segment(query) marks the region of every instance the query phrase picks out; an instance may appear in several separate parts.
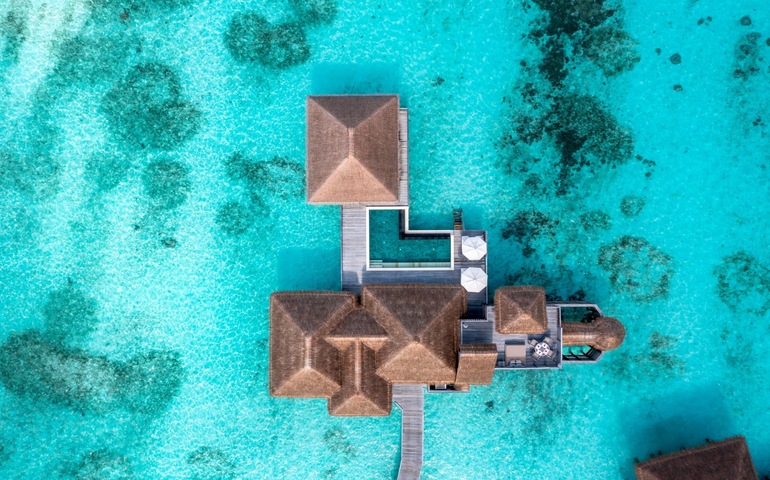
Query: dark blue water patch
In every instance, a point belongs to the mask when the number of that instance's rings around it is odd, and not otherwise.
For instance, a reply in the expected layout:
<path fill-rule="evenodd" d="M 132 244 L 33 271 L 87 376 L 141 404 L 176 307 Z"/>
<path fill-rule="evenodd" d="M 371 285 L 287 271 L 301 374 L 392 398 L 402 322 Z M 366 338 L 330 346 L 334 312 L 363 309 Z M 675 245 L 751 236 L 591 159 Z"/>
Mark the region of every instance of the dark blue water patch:
<path fill-rule="evenodd" d="M 55 52 L 57 62 L 54 73 L 60 80 L 68 85 L 81 83 L 91 84 L 116 77 L 126 67 L 126 63 L 131 54 L 141 48 L 140 38 L 125 32 L 118 34 L 105 34 L 100 32 L 91 34 L 81 34 L 63 41 L 62 45 Z"/>
<path fill-rule="evenodd" d="M 60 166 L 59 162 L 45 152 L 39 155 L 35 152 L 27 153 L 16 150 L 0 150 L 0 185 L 5 189 L 13 189 L 24 194 L 29 198 L 35 199 L 51 197 L 58 189 Z"/>
<path fill-rule="evenodd" d="M 250 206 L 238 201 L 229 201 L 218 208 L 215 220 L 216 223 L 222 231 L 229 235 L 236 236 L 244 235 L 255 223 L 258 213 L 253 210 Z"/>
<path fill-rule="evenodd" d="M 189 468 L 191 480 L 232 480 L 237 478 L 238 467 L 226 453 L 219 449 L 207 446 L 203 446 L 198 448 L 187 456 L 186 461 Z"/>
<path fill-rule="evenodd" d="M 582 228 L 587 232 L 593 232 L 603 230 L 607 230 L 611 228 L 612 224 L 611 218 L 609 214 L 600 210 L 591 210 L 581 214 L 579 218 Z"/>
<path fill-rule="evenodd" d="M 620 204 L 620 210 L 623 215 L 628 218 L 632 218 L 638 216 L 643 210 L 646 204 L 645 198 L 633 195 L 627 195 L 622 198 Z"/>
<path fill-rule="evenodd" d="M 548 214 L 534 210 L 518 211 L 514 215 L 510 220 L 507 220 L 501 232 L 502 238 L 507 239 L 511 238 L 517 241 L 523 246 L 522 253 L 525 257 L 529 257 L 536 251 L 533 247 L 533 242 L 541 237 L 550 237 L 552 240 L 556 235 L 556 231 L 560 221 L 553 218 Z"/>
<path fill-rule="evenodd" d="M 95 193 L 99 195 L 108 193 L 118 186 L 126 178 L 133 163 L 131 157 L 115 149 L 105 149 L 91 154 L 86 161 L 85 172 L 85 177 L 88 182 L 93 185 Z"/>
<path fill-rule="evenodd" d="M 338 8 L 336 0 L 289 0 L 289 4 L 297 17 L 300 23 L 311 26 L 323 24 L 329 24 L 333 22 L 337 15 Z"/>
<path fill-rule="evenodd" d="M 542 286 L 546 291 L 546 300 L 551 301 L 562 301 L 569 300 L 582 301 L 588 298 L 596 300 L 596 292 L 592 289 L 582 285 L 579 275 L 565 265 L 560 265 L 554 269 L 548 269 L 544 263 L 537 265 L 532 263 L 531 259 L 520 266 L 512 273 L 505 275 L 504 285 L 533 285 Z"/>
<path fill-rule="evenodd" d="M 142 175 L 142 181 L 146 195 L 153 206 L 161 210 L 171 210 L 177 208 L 186 201 L 191 188 L 190 171 L 188 167 L 182 163 L 170 159 L 162 158 L 150 162 L 145 168 Z"/>
<path fill-rule="evenodd" d="M 96 327 L 98 323 L 97 313 L 98 307 L 97 301 L 78 288 L 69 280 L 67 285 L 60 289 L 50 292 L 43 310 L 45 322 L 45 335 L 57 342 L 66 343 L 71 340 L 87 337 Z"/>
<path fill-rule="evenodd" d="M 611 243 L 600 248 L 598 260 L 599 266 L 610 274 L 610 281 L 613 288 L 618 292 L 625 293 L 638 302 L 646 302 L 666 297 L 668 295 L 671 279 L 674 273 L 672 257 L 651 244 L 645 238 L 626 235 L 619 238 Z"/>
<path fill-rule="evenodd" d="M 633 156 L 634 141 L 630 130 L 620 125 L 617 120 L 597 98 L 586 95 L 569 95 L 557 97 L 553 105 L 552 117 L 545 127 L 560 152 L 559 169 L 559 193 L 565 193 L 576 185 L 581 169 L 590 172 L 590 178 L 600 176 L 626 162 Z"/>
<path fill-rule="evenodd" d="M 316 95 L 349 94 L 385 94 L 402 93 L 402 106 L 409 106 L 405 103 L 407 99 L 400 90 L 400 78 L 398 73 L 402 70 L 400 65 L 388 63 L 339 64 L 335 63 L 319 63 L 312 66 L 311 75 L 311 92 Z"/>
<path fill-rule="evenodd" d="M 770 269 L 753 256 L 744 251 L 739 251 L 731 255 L 724 257 L 720 263 L 712 270 L 717 282 L 716 287 L 717 294 L 722 302 L 730 308 L 734 313 L 749 313 L 761 316 L 770 311 Z"/>
<path fill-rule="evenodd" d="M 323 436 L 323 443 L 329 450 L 341 458 L 346 463 L 357 456 L 357 449 L 349 440 L 345 431 L 338 427 L 334 427 L 326 430 Z"/>
<path fill-rule="evenodd" d="M 29 33 L 28 26 L 28 20 L 26 12 L 10 9 L 3 18 L 0 18 L 0 37 L 5 38 L 5 45 L 2 54 L 13 62 L 18 61 L 18 54 Z"/>
<path fill-rule="evenodd" d="M 177 147 L 201 130 L 202 114 L 195 105 L 183 96 L 181 80 L 176 72 L 162 63 L 142 63 L 132 67 L 125 77 L 115 83 L 103 99 L 102 108 L 106 115 L 111 132 L 131 148 L 147 148 L 167 150 Z"/>
<path fill-rule="evenodd" d="M 305 190 L 305 170 L 300 163 L 287 157 L 275 156 L 268 160 L 259 160 L 253 159 L 240 152 L 236 152 L 225 159 L 224 164 L 230 180 L 241 182 L 246 186 L 249 191 L 251 199 L 255 206 L 268 205 L 273 197 L 283 200 L 303 198 Z"/>
<path fill-rule="evenodd" d="M 0 348 L 0 380 L 8 391 L 33 401 L 60 404 L 81 412 L 102 413 L 122 409 L 135 413 L 154 415 L 162 413 L 177 395 L 186 375 L 178 355 L 170 351 L 155 351 L 137 355 L 125 363 L 111 361 L 104 356 L 94 355 L 82 350 L 68 347 L 52 341 L 44 336 L 40 331 L 32 329 L 19 333 L 13 333 Z"/>
<path fill-rule="evenodd" d="M 548 35 L 557 35 L 562 33 L 571 35 L 583 30 L 587 30 L 601 25 L 616 12 L 612 5 L 606 5 L 604 0 L 583 1 L 565 0 L 534 0 L 535 4 L 547 13 L 548 21 L 544 31 Z"/>
<path fill-rule="evenodd" d="M 740 37 L 735 47 L 734 54 L 733 77 L 740 80 L 744 80 L 757 75 L 761 72 L 761 67 L 760 63 L 761 59 L 759 41 L 762 36 L 760 32 L 751 32 Z"/>
<path fill-rule="evenodd" d="M 224 37 L 225 47 L 236 61 L 242 63 L 257 63 L 269 68 L 277 70 L 283 70 L 303 64 L 310 59 L 310 48 L 303 25 L 292 22 L 272 24 L 257 11 L 237 12 L 231 19 Z"/>
<path fill-rule="evenodd" d="M 612 25 L 602 25 L 586 34 L 577 44 L 577 50 L 599 67 L 605 76 L 612 77 L 632 70 L 641 59 L 641 54 L 637 51 L 638 42 L 622 29 Z"/>
<path fill-rule="evenodd" d="M 277 287 L 280 290 L 336 290 L 340 288 L 340 249 L 334 249 L 290 247 L 278 250 Z"/>
<path fill-rule="evenodd" d="M 690 448 L 705 444 L 712 440 L 720 440 L 737 433 L 730 416 L 730 409 L 718 385 L 691 385 L 683 384 L 678 388 L 658 396 L 646 396 L 630 404 L 620 413 L 620 417 L 627 419 L 623 429 L 631 456 L 626 460 L 625 469 L 628 478 L 633 478 L 632 470 L 635 460 L 644 461 L 685 448 Z"/>
<path fill-rule="evenodd" d="M 132 480 L 136 478 L 133 465 L 128 457 L 108 449 L 104 448 L 99 450 L 88 452 L 82 455 L 80 459 L 69 466 L 66 466 L 61 473 L 61 478 L 77 480 Z"/>

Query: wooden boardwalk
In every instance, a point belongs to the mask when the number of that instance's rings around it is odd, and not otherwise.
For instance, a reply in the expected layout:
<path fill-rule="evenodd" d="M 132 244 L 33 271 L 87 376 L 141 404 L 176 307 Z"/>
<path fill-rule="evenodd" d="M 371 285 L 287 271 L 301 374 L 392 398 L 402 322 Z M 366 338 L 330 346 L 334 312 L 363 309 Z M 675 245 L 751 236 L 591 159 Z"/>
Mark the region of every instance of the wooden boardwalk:
<path fill-rule="evenodd" d="M 408 169 L 408 110 L 403 108 L 399 110 L 399 155 L 400 169 L 398 205 L 405 206 L 409 204 Z"/>
<path fill-rule="evenodd" d="M 487 306 L 487 319 L 482 321 L 472 320 L 461 320 L 461 343 L 465 344 L 482 343 L 493 343 L 497 346 L 498 354 L 498 361 L 504 361 L 504 351 L 506 343 L 527 344 L 526 358 L 523 367 L 498 367 L 498 369 L 545 368 L 561 368 L 562 361 L 561 352 L 561 330 L 560 305 L 547 305 L 547 329 L 545 333 L 537 335 L 513 334 L 499 334 L 495 328 L 495 319 L 494 306 Z M 544 358 L 536 359 L 532 354 L 534 348 L 528 344 L 530 339 L 541 341 L 547 336 L 556 341 L 557 349 L 557 355 L 552 359 Z"/>
<path fill-rule="evenodd" d="M 393 384 L 392 389 L 392 398 L 402 411 L 401 455 L 398 480 L 406 480 L 419 479 L 423 460 L 424 399 L 424 385 L 402 384 Z"/>

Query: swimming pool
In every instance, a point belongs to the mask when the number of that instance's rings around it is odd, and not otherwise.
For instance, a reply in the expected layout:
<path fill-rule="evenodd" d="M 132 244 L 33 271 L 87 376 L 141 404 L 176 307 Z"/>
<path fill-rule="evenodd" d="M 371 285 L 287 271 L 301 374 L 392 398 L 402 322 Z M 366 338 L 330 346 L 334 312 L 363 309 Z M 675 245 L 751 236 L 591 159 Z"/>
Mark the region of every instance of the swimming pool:
<path fill-rule="evenodd" d="M 424 478 L 632 478 L 633 460 L 739 433 L 746 436 L 759 474 L 770 474 L 770 389 L 760 353 L 768 349 L 770 259 L 768 252 L 770 179 L 767 129 L 770 14 L 761 1 L 653 3 L 627 0 L 610 15 L 608 6 L 569 14 L 566 1 L 420 2 L 302 2 L 14 0 L 0 4 L 0 245 L 0 478 L 140 478 L 393 478 L 397 469 L 400 417 L 349 419 L 328 417 L 324 400 L 278 400 L 267 395 L 268 293 L 279 289 L 339 289 L 339 210 L 304 203 L 304 98 L 311 93 L 398 93 L 410 116 L 410 227 L 441 230 L 453 208 L 463 208 L 466 227 L 488 230 L 490 285 L 543 284 L 551 298 L 592 300 L 627 326 L 626 344 L 592 367 L 566 366 L 562 371 L 497 374 L 494 383 L 465 395 L 426 395 Z"/>

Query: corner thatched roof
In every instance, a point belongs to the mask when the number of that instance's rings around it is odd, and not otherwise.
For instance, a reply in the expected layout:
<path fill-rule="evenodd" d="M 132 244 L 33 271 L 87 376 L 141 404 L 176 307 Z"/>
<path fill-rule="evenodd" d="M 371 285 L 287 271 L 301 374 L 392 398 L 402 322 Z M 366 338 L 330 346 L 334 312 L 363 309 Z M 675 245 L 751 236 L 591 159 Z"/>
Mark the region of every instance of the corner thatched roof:
<path fill-rule="evenodd" d="M 399 166 L 398 121 L 399 99 L 398 95 L 340 95 L 336 96 L 308 96 L 307 101 L 307 202 L 313 204 L 392 203 L 398 201 L 399 185 Z"/>
<path fill-rule="evenodd" d="M 291 397 L 329 397 L 341 388 L 338 369 L 339 355 L 336 349 L 326 342 L 323 338 L 333 326 L 356 306 L 356 296 L 346 292 L 279 292 L 270 296 L 270 348 L 269 387 L 271 395 Z"/>
<path fill-rule="evenodd" d="M 379 351 L 380 361 L 377 374 L 392 383 L 450 384 L 454 382 L 456 370 L 456 355 L 459 337 L 459 320 L 466 310 L 466 290 L 458 285 L 412 284 L 392 285 L 365 285 L 362 291 L 362 305 L 374 315 L 389 334 L 390 342 Z"/>
<path fill-rule="evenodd" d="M 506 286 L 497 289 L 494 297 L 496 324 L 497 332 L 504 334 L 537 334 L 544 333 L 547 328 L 547 320 L 545 291 L 542 287 L 530 286 Z"/>
<path fill-rule="evenodd" d="M 498 356 L 497 348 L 495 344 L 465 344 L 460 346 L 457 374 L 454 384 L 471 385 L 469 384 L 486 385 L 491 383 Z"/>
<path fill-rule="evenodd" d="M 721 442 L 714 442 L 700 447 L 684 450 L 652 459 L 635 465 L 635 472 L 638 480 L 757 480 L 758 476 L 754 466 L 744 437 L 731 437 Z"/>
<path fill-rule="evenodd" d="M 598 317 L 590 323 L 566 322 L 562 324 L 562 344 L 566 346 L 579 345 L 588 345 L 600 350 L 605 351 L 617 349 L 623 343 L 626 333 L 625 328 L 617 319 L 610 317 Z"/>
<path fill-rule="evenodd" d="M 376 360 L 375 351 L 361 342 L 350 343 L 342 353 L 341 365 L 342 388 L 328 400 L 328 410 L 331 415 L 338 416 L 384 416 L 390 414 L 392 403 L 392 392 L 391 385 L 376 374 Z"/>

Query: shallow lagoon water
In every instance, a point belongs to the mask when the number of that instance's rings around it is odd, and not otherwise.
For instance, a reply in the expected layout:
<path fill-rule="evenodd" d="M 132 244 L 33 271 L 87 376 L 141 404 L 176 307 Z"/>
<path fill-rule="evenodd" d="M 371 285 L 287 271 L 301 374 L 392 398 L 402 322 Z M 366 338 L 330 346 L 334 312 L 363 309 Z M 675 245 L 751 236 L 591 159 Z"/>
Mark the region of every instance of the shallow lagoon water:
<path fill-rule="evenodd" d="M 551 297 L 592 299 L 627 325 L 627 343 L 594 366 L 566 366 L 563 371 L 497 374 L 491 386 L 474 388 L 469 395 L 430 395 L 426 401 L 425 478 L 631 478 L 634 460 L 738 433 L 746 436 L 760 474 L 770 474 L 770 388 L 760 354 L 768 349 L 770 160 L 767 130 L 770 16 L 762 1 L 718 2 L 704 0 L 657 4 L 627 0 L 608 17 L 605 9 L 586 13 L 578 25 L 547 20 L 562 2 L 315 2 L 337 7 L 333 16 L 298 14 L 290 2 L 12 1 L 0 4 L 0 205 L 0 338 L 3 342 L 0 397 L 0 478 L 90 478 L 107 471 L 115 478 L 393 478 L 398 467 L 399 411 L 384 419 L 330 419 L 323 400 L 271 399 L 267 394 L 268 294 L 277 289 L 339 288 L 339 210 L 305 205 L 298 165 L 304 165 L 304 96 L 310 93 L 399 93 L 410 114 L 410 223 L 413 228 L 449 228 L 452 208 L 463 207 L 467 226 L 489 229 L 491 287 L 513 282 L 543 284 Z M 300 21 L 306 41 L 290 26 L 253 52 L 254 60 L 236 61 L 225 40 L 232 17 L 255 11 L 274 27 Z M 153 351 L 179 359 L 178 389 L 133 365 Z M 18 362 L 43 373 L 34 389 L 18 389 Z M 143 394 L 145 388 L 161 399 L 153 409 L 123 400 Z M 56 389 L 58 378 L 75 387 L 69 398 Z M 72 376 L 73 366 L 85 362 L 89 376 Z M 130 80 L 138 66 L 157 75 Z M 48 343 L 12 341 L 23 333 Z"/>

